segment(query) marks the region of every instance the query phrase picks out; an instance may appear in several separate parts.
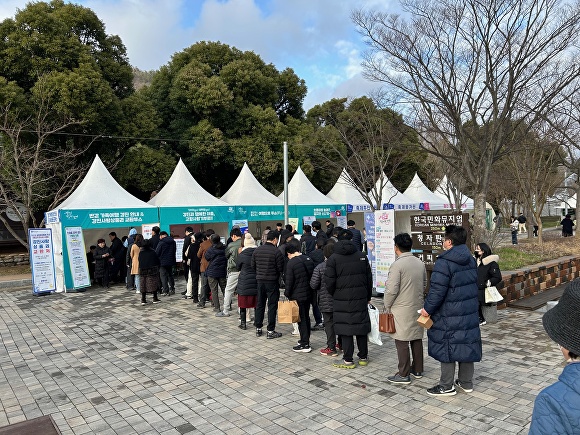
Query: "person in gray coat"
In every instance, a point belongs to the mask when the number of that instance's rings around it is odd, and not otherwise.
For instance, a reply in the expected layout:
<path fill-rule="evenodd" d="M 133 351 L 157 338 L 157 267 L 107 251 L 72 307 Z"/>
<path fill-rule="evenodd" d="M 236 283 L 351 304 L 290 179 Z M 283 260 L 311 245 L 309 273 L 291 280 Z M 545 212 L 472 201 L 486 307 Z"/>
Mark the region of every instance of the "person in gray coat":
<path fill-rule="evenodd" d="M 398 372 L 393 376 L 386 378 L 390 382 L 396 384 L 411 384 L 410 374 L 418 380 L 423 376 L 423 342 L 424 330 L 417 322 L 417 312 L 423 308 L 423 295 L 427 282 L 425 264 L 411 253 L 413 243 L 410 234 L 402 233 L 394 237 L 396 260 L 390 267 L 384 295 L 384 308 L 392 312 L 395 322 L 396 332 L 391 335 L 395 341 L 398 358 Z M 411 354 L 413 360 L 411 364 Z"/>

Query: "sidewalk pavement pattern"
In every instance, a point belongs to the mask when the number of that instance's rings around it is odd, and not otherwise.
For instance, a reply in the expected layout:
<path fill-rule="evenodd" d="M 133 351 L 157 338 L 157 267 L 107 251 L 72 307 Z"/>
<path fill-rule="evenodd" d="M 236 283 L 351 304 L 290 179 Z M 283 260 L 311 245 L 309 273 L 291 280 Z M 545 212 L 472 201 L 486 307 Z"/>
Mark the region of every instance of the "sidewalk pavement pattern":
<path fill-rule="evenodd" d="M 141 306 L 139 295 L 120 286 L 109 289 L 91 288 L 87 292 L 33 296 L 28 288 L 0 291 L 0 426 L 51 414 L 62 434 L 353 434 L 525 434 L 528 430 L 535 397 L 541 389 L 556 381 L 562 369 L 562 354 L 542 329 L 541 313 L 506 310 L 499 311 L 499 323 L 482 326 L 483 360 L 475 365 L 474 391 L 450 397 L 430 397 L 425 390 L 439 383 L 439 363 L 427 356 L 425 347 L 425 376 L 407 386 L 390 385 L 385 379 L 397 371 L 397 359 L 394 341 L 383 333 L 383 346 L 369 345 L 370 365 L 349 370 L 332 368 L 333 359 L 317 352 L 326 344 L 323 330 L 311 333 L 312 353 L 293 353 L 292 346 L 297 342 L 290 325 L 277 325 L 283 336 L 278 339 L 257 338 L 253 329 L 239 330 L 237 315 L 217 319 L 211 308 L 201 309 L 178 295 L 185 284 L 180 280 L 177 295 L 162 298 L 162 304 Z M 380 308 L 383 304 L 378 298 L 372 302 Z"/>

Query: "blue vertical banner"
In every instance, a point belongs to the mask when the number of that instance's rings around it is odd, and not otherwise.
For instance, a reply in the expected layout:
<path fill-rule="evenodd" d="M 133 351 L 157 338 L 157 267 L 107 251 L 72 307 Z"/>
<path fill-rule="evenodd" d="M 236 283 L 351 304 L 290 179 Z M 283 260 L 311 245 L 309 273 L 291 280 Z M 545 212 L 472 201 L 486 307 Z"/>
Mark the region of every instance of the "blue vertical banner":
<path fill-rule="evenodd" d="M 28 231 L 30 262 L 32 274 L 33 294 L 37 295 L 45 293 L 56 292 L 56 278 L 54 258 L 52 232 L 51 229 L 43 228 L 30 228 Z"/>

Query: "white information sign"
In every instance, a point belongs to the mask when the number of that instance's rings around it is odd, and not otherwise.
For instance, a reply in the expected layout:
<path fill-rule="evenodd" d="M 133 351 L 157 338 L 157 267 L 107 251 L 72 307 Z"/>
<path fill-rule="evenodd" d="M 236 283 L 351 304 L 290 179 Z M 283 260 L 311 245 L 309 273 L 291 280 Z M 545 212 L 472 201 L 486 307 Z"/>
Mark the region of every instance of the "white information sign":
<path fill-rule="evenodd" d="M 176 263 L 178 264 L 182 263 L 183 249 L 185 239 L 181 238 L 182 239 L 174 239 L 176 243 Z"/>
<path fill-rule="evenodd" d="M 396 258 L 394 251 L 394 238 L 395 234 L 394 221 L 394 210 L 383 210 L 381 211 L 375 211 L 375 238 L 374 242 L 375 246 L 376 287 L 378 292 L 384 293 L 384 289 L 386 284 L 390 267 Z"/>
<path fill-rule="evenodd" d="M 142 227 L 142 234 L 144 239 L 150 239 L 152 236 L 152 228 L 156 226 L 159 226 L 159 223 L 154 223 L 152 224 L 143 224 Z"/>
<path fill-rule="evenodd" d="M 56 278 L 53 251 L 53 242 L 51 229 L 43 229 L 35 228 L 28 231 L 28 236 L 30 251 L 30 261 L 32 273 L 33 294 L 48 292 L 52 292 L 56 291 Z"/>
<path fill-rule="evenodd" d="M 89 287 L 91 284 L 87 261 L 83 233 L 81 227 L 66 227 L 65 230 L 66 243 L 71 275 L 74 289 Z"/>

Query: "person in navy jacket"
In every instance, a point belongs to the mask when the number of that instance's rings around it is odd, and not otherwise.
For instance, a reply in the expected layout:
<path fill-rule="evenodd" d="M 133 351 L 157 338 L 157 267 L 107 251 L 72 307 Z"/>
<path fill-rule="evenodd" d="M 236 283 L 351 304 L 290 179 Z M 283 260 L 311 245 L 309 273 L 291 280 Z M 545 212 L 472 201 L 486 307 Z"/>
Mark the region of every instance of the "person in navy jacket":
<path fill-rule="evenodd" d="M 431 277 L 429 292 L 424 302 L 424 307 L 421 311 L 422 316 L 431 316 L 434 325 L 428 330 L 428 354 L 441 363 L 441 375 L 439 384 L 427 390 L 428 395 L 445 396 L 456 395 L 456 386 L 465 392 L 473 392 L 474 362 L 480 362 L 482 355 L 482 344 L 479 323 L 477 273 L 476 262 L 466 245 L 467 233 L 465 229 L 451 224 L 445 228 L 444 251 L 436 260 Z M 454 381 L 456 362 L 459 366 L 458 379 Z"/>
<path fill-rule="evenodd" d="M 567 363 L 557 382 L 541 391 L 536 398 L 533 411 L 529 434 L 533 435 L 556 434 L 580 434 L 580 315 L 580 280 L 577 279 L 569 283 L 557 305 L 545 313 L 542 319 L 543 325 L 549 337 L 560 345 L 561 351 Z"/>

